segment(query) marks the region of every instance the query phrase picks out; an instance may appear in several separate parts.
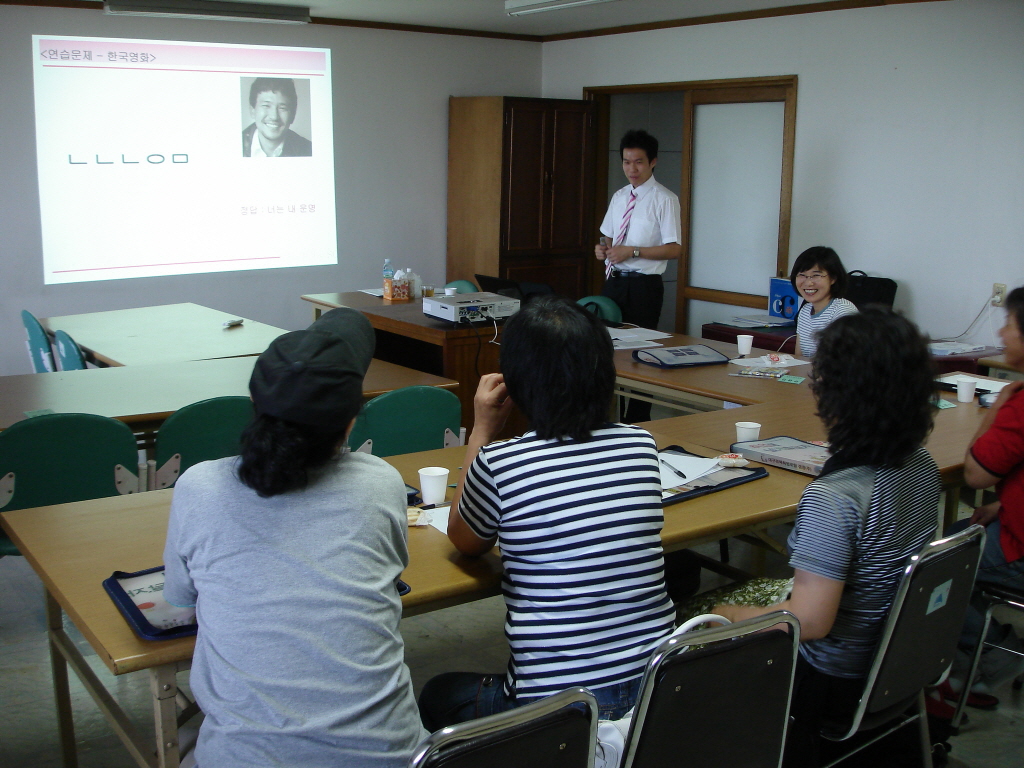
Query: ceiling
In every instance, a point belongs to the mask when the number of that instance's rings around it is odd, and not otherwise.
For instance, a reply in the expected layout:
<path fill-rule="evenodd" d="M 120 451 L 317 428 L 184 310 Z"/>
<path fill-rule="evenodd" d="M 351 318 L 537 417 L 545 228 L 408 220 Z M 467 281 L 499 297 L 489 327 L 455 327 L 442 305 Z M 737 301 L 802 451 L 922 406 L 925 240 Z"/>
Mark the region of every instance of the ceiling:
<path fill-rule="evenodd" d="M 577 33 L 592 30 L 747 12 L 758 14 L 771 9 L 804 5 L 817 5 L 834 8 L 848 4 L 841 2 L 822 3 L 817 0 L 619 0 L 510 18 L 504 11 L 504 0 L 267 0 L 276 4 L 309 5 L 313 17 L 385 24 L 422 26 L 539 37 Z M 875 2 L 850 0 L 849 6 L 883 4 L 885 0 Z"/>

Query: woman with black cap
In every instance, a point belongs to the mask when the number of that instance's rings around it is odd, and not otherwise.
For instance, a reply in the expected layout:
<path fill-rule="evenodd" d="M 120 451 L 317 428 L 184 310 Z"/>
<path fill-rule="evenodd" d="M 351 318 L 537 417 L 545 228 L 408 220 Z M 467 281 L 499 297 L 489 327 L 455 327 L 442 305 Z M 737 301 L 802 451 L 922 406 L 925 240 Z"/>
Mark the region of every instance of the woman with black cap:
<path fill-rule="evenodd" d="M 257 415 L 242 436 L 242 456 L 195 464 L 176 483 L 165 552 L 165 597 L 175 605 L 195 605 L 199 629 L 189 684 L 206 716 L 194 754 L 201 768 L 248 768 L 272 765 L 402 767 L 423 736 L 399 630 L 401 604 L 395 583 L 408 561 L 405 487 L 398 473 L 378 457 L 347 453 L 346 438 L 363 401 L 362 384 L 374 350 L 373 328 L 361 313 L 345 308 L 329 311 L 308 329 L 282 335 L 257 360 L 249 386 Z"/>

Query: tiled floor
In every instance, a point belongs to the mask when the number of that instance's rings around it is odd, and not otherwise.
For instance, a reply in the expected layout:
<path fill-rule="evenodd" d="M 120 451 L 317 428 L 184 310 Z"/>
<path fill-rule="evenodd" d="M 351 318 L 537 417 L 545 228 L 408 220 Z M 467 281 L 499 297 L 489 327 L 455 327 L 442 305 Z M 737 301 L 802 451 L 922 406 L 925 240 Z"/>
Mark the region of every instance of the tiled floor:
<path fill-rule="evenodd" d="M 61 765 L 52 697 L 41 584 L 22 557 L 0 558 L 0 768 L 49 768 Z M 402 630 L 407 646 L 407 660 L 417 692 L 431 675 L 454 670 L 499 671 L 505 667 L 507 648 L 502 631 L 504 607 L 499 597 L 403 620 Z M 1006 687 L 997 692 L 1004 703 L 994 712 L 969 711 L 971 720 L 952 741 L 954 748 L 949 764 L 953 768 L 1022 768 L 1024 760 L 1024 696 Z M 80 765 L 84 768 L 130 768 L 135 765 L 72 674 L 76 731 L 79 742 Z M 151 728 L 147 678 L 144 674 L 127 675 L 114 679 L 73 628 L 69 629 L 100 676 L 109 685 L 140 728 Z M 742 567 L 752 556 L 746 544 L 732 542 L 733 562 Z M 781 576 L 786 569 L 782 559 L 771 555 L 766 565 L 769 571 Z M 717 577 L 707 574 L 702 587 L 716 586 Z M 717 557 L 717 544 L 703 550 Z M 187 675 L 178 678 L 184 684 Z"/>

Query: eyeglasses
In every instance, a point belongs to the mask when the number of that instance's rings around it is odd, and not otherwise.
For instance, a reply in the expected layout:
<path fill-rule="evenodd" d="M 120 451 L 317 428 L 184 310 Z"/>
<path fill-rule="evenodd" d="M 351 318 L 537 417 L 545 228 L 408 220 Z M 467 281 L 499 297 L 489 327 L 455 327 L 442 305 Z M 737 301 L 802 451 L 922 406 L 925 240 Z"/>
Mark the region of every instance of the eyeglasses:
<path fill-rule="evenodd" d="M 796 277 L 798 281 L 799 280 L 819 280 L 826 279 L 830 276 L 826 273 L 818 272 L 813 272 L 811 273 L 798 273 Z"/>

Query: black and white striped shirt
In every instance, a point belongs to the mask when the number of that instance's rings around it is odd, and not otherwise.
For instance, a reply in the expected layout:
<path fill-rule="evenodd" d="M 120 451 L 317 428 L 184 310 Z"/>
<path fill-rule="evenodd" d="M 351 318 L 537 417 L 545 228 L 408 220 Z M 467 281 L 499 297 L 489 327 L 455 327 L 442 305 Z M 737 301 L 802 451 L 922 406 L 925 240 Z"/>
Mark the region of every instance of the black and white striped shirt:
<path fill-rule="evenodd" d="M 803 358 L 811 358 L 815 355 L 818 344 L 818 335 L 829 325 L 840 317 L 858 312 L 856 305 L 846 299 L 840 298 L 833 298 L 830 302 L 820 313 L 814 314 L 812 305 L 807 301 L 800 307 L 797 317 L 797 332 L 800 348 L 797 353 Z"/>
<path fill-rule="evenodd" d="M 653 647 L 673 628 L 674 608 L 666 593 L 660 532 L 663 525 L 657 452 L 654 440 L 644 429 L 611 423 L 593 433 L 586 442 L 541 440 L 532 432 L 519 438 L 483 448 L 469 470 L 460 506 L 462 517 L 481 539 L 497 535 L 504 566 L 503 591 L 508 611 L 505 630 L 512 651 L 505 685 L 507 695 L 525 697 L 549 695 L 574 685 L 598 688 L 631 680 L 641 675 Z"/>
<path fill-rule="evenodd" d="M 857 466 L 838 470 L 814 480 L 806 489 L 798 505 L 796 525 L 789 538 L 790 566 L 845 583 L 837 616 L 828 636 L 801 644 L 801 652 L 814 667 L 827 674 L 839 677 L 861 677 L 866 675 L 908 557 L 918 553 L 934 537 L 937 526 L 937 510 L 941 486 L 938 468 L 928 452 L 920 447 L 898 467 Z"/>

